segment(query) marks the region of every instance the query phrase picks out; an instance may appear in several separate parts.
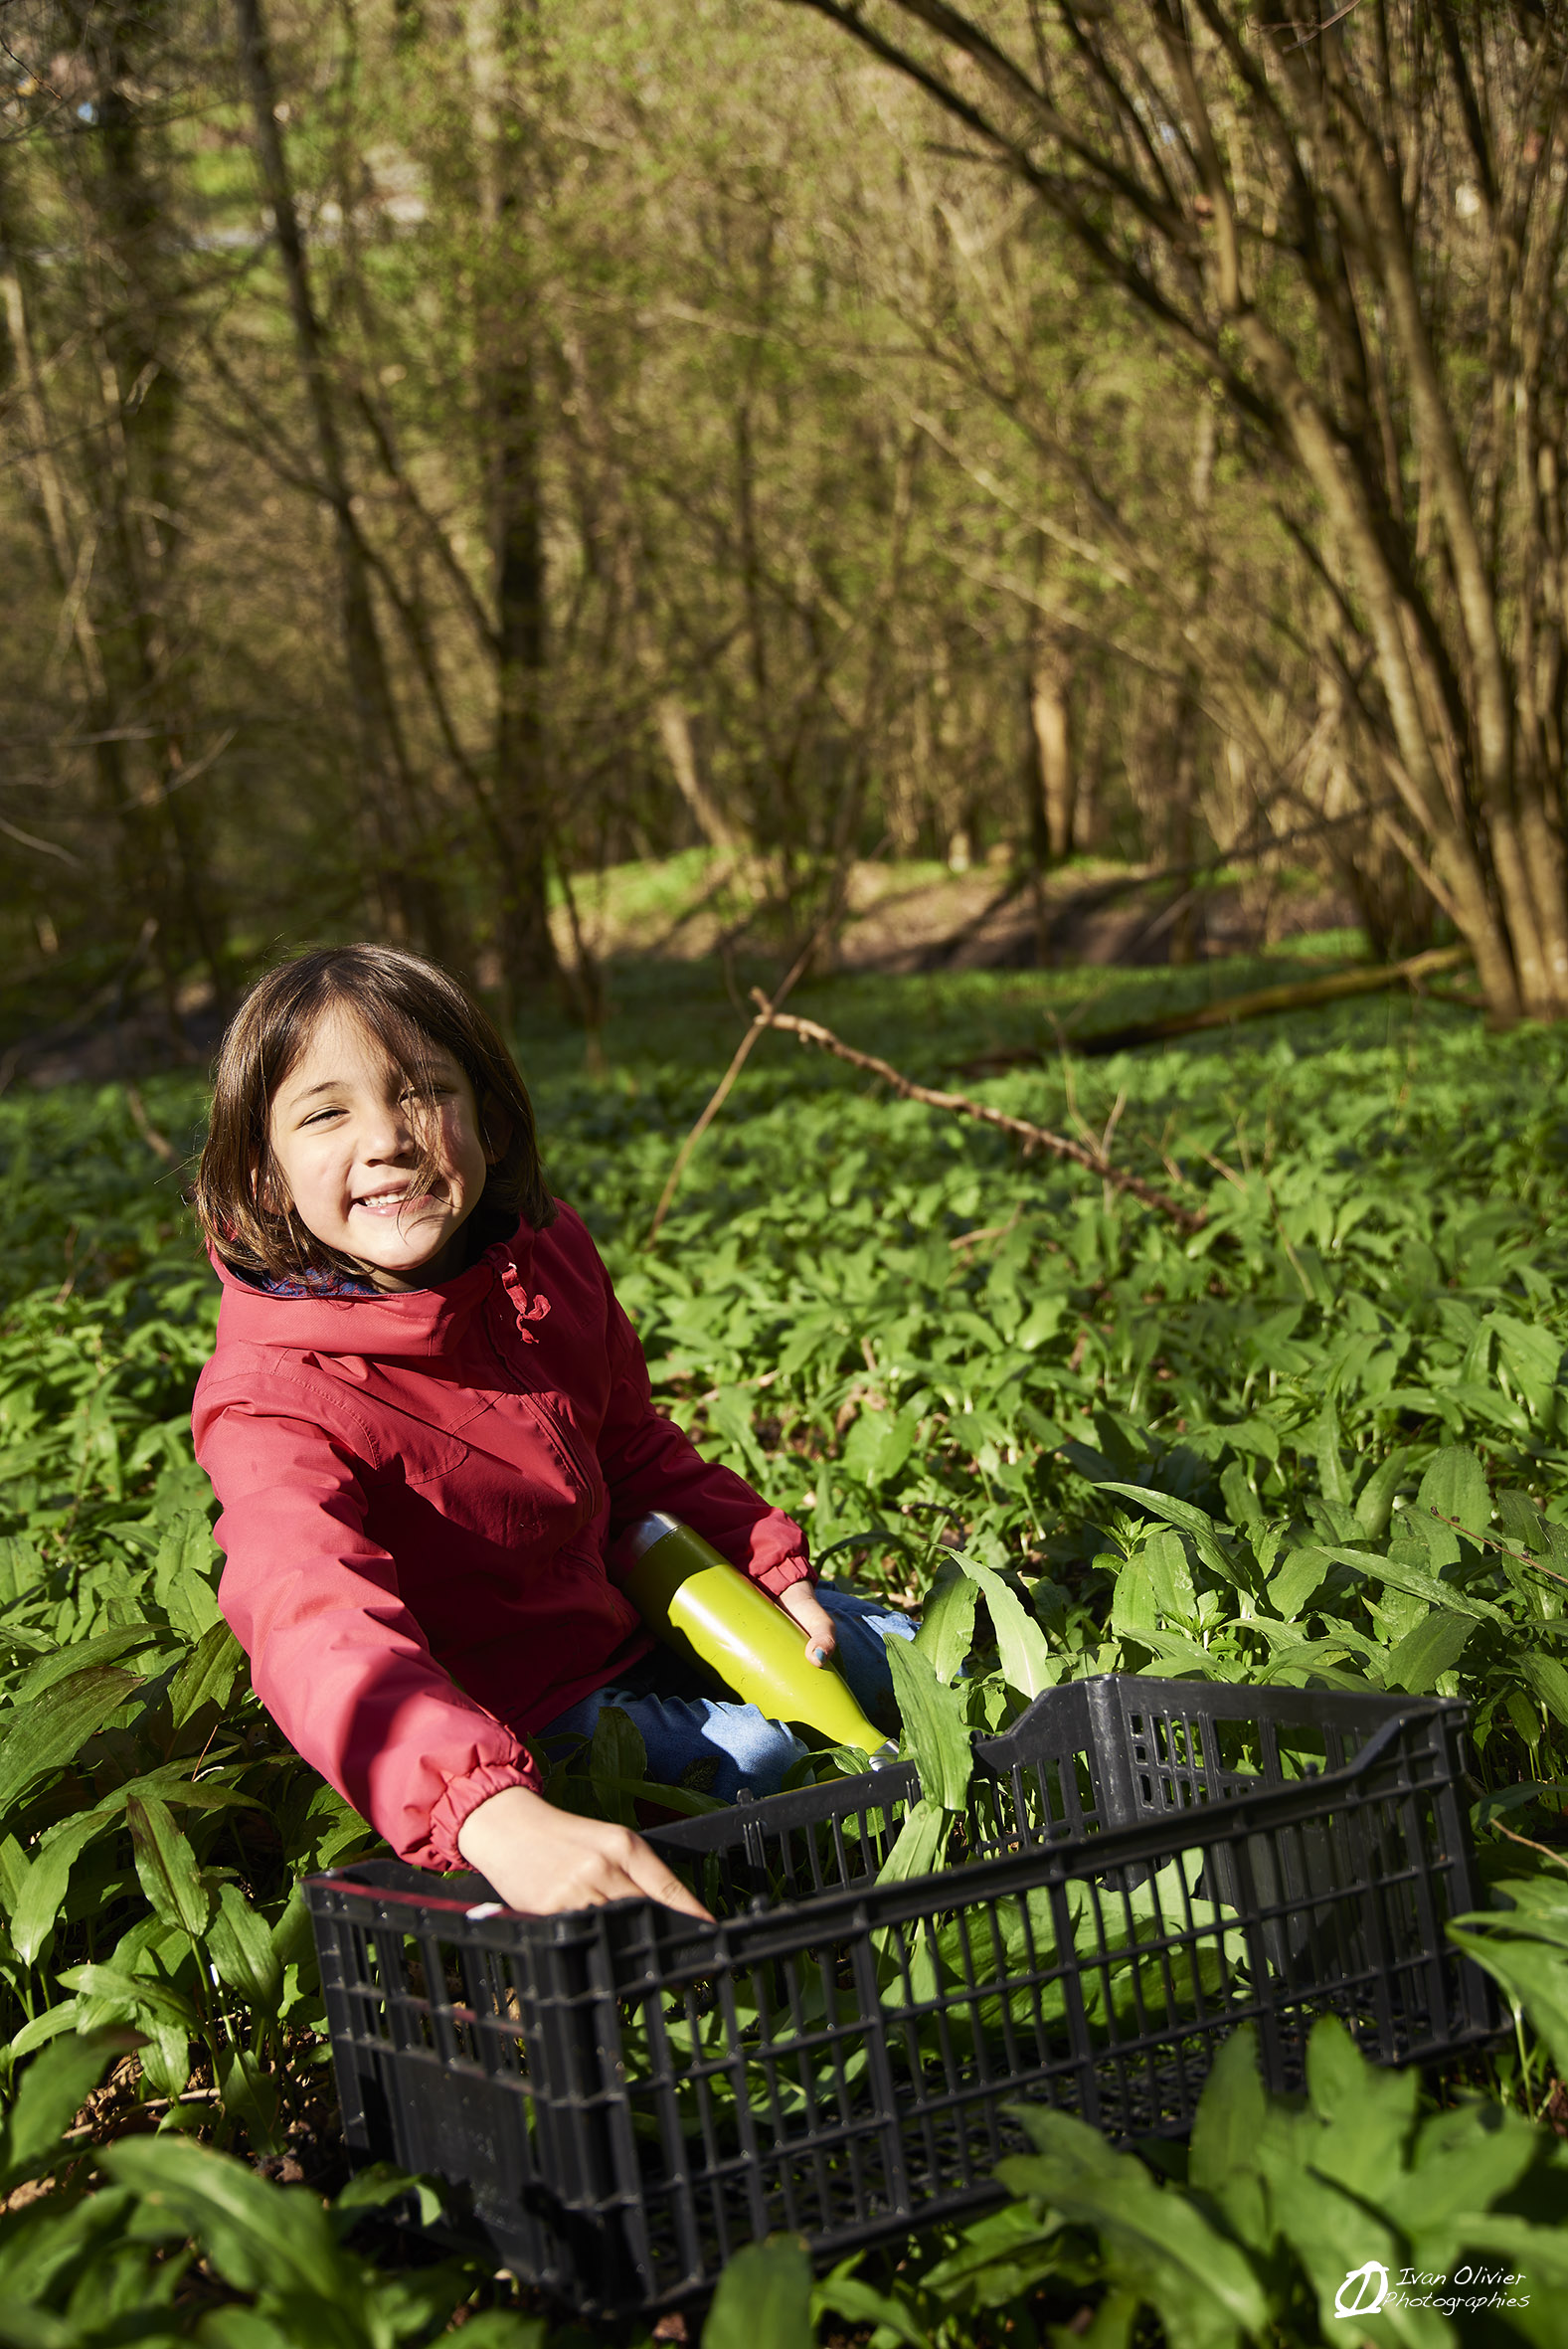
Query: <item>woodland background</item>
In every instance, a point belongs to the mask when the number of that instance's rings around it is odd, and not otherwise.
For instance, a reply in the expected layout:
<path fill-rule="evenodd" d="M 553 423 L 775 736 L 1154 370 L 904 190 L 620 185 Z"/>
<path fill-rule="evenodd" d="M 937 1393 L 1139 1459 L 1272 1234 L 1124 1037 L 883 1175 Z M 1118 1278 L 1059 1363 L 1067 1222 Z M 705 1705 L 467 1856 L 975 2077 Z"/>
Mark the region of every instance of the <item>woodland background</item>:
<path fill-rule="evenodd" d="M 144 997 L 169 1022 L 221 1009 L 255 961 L 299 938 L 376 932 L 450 959 L 513 1016 L 543 983 L 598 1019 L 593 886 L 622 863 L 705 846 L 707 884 L 756 942 L 827 965 L 868 859 L 999 864 L 998 888 L 1036 896 L 1035 954 L 1054 951 L 1042 875 L 1089 854 L 1142 876 L 1172 960 L 1203 950 L 1202 883 L 1223 865 L 1265 903 L 1282 875 L 1325 880 L 1383 956 L 1462 939 L 1496 1019 L 1568 1005 L 1562 819 L 1564 16 L 1549 0 L 1373 0 L 1278 22 L 1277 0 L 989 0 L 966 17 L 932 0 L 9 0 L 0 15 L 0 906 L 10 1038 Z"/>

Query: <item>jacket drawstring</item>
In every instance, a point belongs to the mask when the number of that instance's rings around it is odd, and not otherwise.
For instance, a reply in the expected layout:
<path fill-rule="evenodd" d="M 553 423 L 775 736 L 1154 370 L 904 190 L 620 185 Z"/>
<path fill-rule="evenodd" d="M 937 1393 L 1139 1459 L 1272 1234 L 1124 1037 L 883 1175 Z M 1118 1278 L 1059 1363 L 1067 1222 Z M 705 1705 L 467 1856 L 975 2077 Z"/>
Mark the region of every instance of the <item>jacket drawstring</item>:
<path fill-rule="evenodd" d="M 502 1268 L 501 1277 L 502 1285 L 513 1308 L 519 1333 L 525 1344 L 538 1344 L 537 1336 L 527 1325 L 545 1320 L 550 1311 L 549 1299 L 541 1292 L 529 1297 L 524 1290 L 521 1273 L 515 1262 L 509 1261 Z"/>

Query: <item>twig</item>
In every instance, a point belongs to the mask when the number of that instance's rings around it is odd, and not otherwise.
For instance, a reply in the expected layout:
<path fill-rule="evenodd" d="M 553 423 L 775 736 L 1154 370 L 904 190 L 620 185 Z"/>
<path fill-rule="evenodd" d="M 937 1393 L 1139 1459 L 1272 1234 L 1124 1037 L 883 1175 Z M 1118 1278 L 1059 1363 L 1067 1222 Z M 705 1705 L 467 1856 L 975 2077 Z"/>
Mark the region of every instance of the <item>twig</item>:
<path fill-rule="evenodd" d="M 1099 1150 L 1075 1142 L 965 1096 L 922 1086 L 880 1059 L 854 1049 L 817 1022 L 778 1012 L 757 989 L 752 997 L 760 1005 L 759 1018 L 749 1036 L 754 1038 L 765 1024 L 791 1033 L 881 1080 L 902 1097 L 958 1115 L 969 1116 L 1007 1133 L 1030 1150 L 1039 1150 L 1077 1165 L 1175 1222 L 1182 1229 L 1194 1233 L 1208 1220 L 1202 1210 L 1191 1210 L 1140 1178 L 1114 1167 Z"/>
<path fill-rule="evenodd" d="M 1493 1831 L 1545 1857 L 1561 1868 L 1568 1869 L 1568 1859 L 1561 1853 L 1533 1839 L 1525 1837 L 1506 1827 L 1498 1820 L 1493 1820 L 1488 1823 Z"/>
<path fill-rule="evenodd" d="M 146 1144 L 164 1165 L 171 1168 L 179 1164 L 180 1154 L 167 1138 L 152 1125 L 138 1088 L 134 1084 L 126 1083 L 125 1093 L 133 1122 Z"/>
<path fill-rule="evenodd" d="M 772 998 L 764 997 L 760 990 L 752 991 L 760 1011 L 744 1034 L 724 1075 L 677 1152 L 643 1244 L 651 1248 L 669 1209 L 694 1150 L 722 1107 L 758 1040 L 774 1019 L 778 1004 L 783 1002 L 805 968 L 818 943 L 821 925 L 813 932 Z"/>

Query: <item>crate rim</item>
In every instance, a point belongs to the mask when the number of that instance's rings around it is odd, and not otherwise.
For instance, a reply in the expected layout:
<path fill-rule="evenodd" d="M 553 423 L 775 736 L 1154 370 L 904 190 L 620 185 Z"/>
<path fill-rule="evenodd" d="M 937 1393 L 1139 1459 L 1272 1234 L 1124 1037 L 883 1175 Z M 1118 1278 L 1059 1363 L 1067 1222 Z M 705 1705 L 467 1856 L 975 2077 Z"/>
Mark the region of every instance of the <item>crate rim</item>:
<path fill-rule="evenodd" d="M 483 1896 L 477 1900 L 362 1881 L 360 1870 L 405 1864 L 383 1861 L 351 1863 L 301 1880 L 308 1909 L 342 1913 L 347 1900 L 361 1898 L 395 1910 L 434 1911 L 459 1918 L 498 1951 L 516 1946 L 518 1926 L 533 1940 L 560 1945 L 597 1937 L 611 1920 L 647 1917 L 652 1928 L 644 1945 L 663 1971 L 689 1964 L 708 1971 L 715 1964 L 768 1958 L 771 1937 L 784 1930 L 788 1949 L 833 1933 L 838 1918 L 849 1931 L 868 1929 L 867 1902 L 875 1899 L 877 1926 L 909 1921 L 929 1911 L 933 1884 L 968 1885 L 974 1900 L 1008 1896 L 1020 1874 L 1037 1884 L 1042 1863 L 1052 1877 L 1089 1872 L 1097 1875 L 1170 1855 L 1172 1822 L 1181 1821 L 1181 1849 L 1201 1847 L 1290 1822 L 1309 1791 L 1315 1805 L 1337 1792 L 1343 1795 L 1378 1765 L 1409 1719 L 1448 1715 L 1465 1721 L 1471 1709 L 1461 1700 L 1386 1692 L 1292 1692 L 1373 1707 L 1386 1716 L 1351 1760 L 1336 1770 L 1311 1770 L 1298 1781 L 1213 1796 L 1199 1805 L 902 1879 L 885 1885 L 875 1878 L 851 1894 L 838 1887 L 703 1924 L 643 1895 L 551 1915 L 532 1914 Z M 975 1750 L 1005 1746 L 1028 1718 L 1027 1713 L 998 1736 L 971 1738 Z M 1069 1687 L 1086 1688 L 1144 1676 L 1099 1674 Z M 789 1794 L 736 1809 L 763 1820 L 769 1803 L 796 1800 Z M 1246 1685 L 1149 1682 L 1151 1689 Z M 918 1771 L 911 1761 L 894 1767 L 900 1779 L 908 1772 L 919 1789 Z M 894 1770 L 864 1774 L 893 1788 Z M 674 1840 L 679 1829 L 654 1831 Z"/>

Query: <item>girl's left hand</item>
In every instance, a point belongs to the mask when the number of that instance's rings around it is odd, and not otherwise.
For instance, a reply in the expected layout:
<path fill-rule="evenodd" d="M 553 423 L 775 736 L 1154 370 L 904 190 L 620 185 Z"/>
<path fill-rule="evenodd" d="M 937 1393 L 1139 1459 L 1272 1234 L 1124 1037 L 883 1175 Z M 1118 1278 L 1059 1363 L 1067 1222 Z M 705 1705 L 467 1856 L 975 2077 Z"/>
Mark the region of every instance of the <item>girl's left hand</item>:
<path fill-rule="evenodd" d="M 819 1667 L 826 1665 L 836 1652 L 836 1637 L 832 1620 L 815 1596 L 814 1586 L 807 1580 L 802 1579 L 789 1586 L 777 1601 L 805 1633 L 805 1651 L 808 1661 Z"/>

